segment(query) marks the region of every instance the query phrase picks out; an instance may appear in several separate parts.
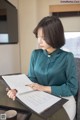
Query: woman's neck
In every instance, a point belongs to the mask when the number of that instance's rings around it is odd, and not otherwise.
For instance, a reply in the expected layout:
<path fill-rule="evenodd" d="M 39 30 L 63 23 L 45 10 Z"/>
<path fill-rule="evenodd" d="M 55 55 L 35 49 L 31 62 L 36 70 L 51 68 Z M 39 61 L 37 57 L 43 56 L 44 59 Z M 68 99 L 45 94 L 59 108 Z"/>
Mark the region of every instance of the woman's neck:
<path fill-rule="evenodd" d="M 53 47 L 50 48 L 45 51 L 49 52 L 47 53 L 50 54 L 56 50 L 56 48 L 51 48 Z"/>

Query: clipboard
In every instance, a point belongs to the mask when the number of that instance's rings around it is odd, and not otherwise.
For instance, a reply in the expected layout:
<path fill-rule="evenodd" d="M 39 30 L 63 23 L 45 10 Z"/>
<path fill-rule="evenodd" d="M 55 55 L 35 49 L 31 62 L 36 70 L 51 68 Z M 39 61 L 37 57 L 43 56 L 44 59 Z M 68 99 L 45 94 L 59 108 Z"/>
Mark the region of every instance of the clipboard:
<path fill-rule="evenodd" d="M 26 83 L 26 84 L 32 81 L 24 74 L 18 74 L 20 75 L 16 75 L 2 76 L 2 77 L 9 87 L 12 88 L 17 89 L 18 89 L 18 92 L 17 97 L 18 101 L 22 103 L 26 108 L 28 108 L 33 112 L 43 118 L 46 119 L 52 115 L 58 110 L 62 107 L 62 105 L 68 101 L 68 100 L 58 97 L 42 91 L 33 91 L 35 90 L 31 91 L 33 90 L 27 91 L 26 92 L 24 88 L 23 94 L 22 91 L 22 87 L 24 87 L 24 83 Z M 20 86 L 20 84 L 18 88 L 17 85 L 16 84 L 20 83 L 21 81 L 21 89 L 19 88 Z M 14 87 L 16 86 L 17 87 L 16 88 Z"/>

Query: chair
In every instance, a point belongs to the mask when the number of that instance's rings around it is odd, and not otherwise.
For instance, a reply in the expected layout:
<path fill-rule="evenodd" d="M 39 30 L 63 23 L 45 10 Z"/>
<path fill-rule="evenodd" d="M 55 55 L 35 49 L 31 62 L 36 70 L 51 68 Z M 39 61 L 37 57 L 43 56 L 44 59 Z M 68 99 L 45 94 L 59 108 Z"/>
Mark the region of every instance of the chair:
<path fill-rule="evenodd" d="M 76 98 L 77 109 L 76 110 L 76 116 L 75 120 L 80 120 L 80 58 L 75 58 L 76 66 L 77 70 L 77 74 L 78 84 L 78 92 Z"/>

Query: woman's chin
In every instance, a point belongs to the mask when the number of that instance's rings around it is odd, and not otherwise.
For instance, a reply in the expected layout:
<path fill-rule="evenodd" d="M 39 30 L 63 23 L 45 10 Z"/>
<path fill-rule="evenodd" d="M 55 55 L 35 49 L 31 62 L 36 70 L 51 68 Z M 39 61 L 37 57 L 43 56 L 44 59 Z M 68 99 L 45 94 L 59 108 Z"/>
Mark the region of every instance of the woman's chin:
<path fill-rule="evenodd" d="M 45 48 L 41 47 L 42 50 L 45 50 Z"/>
<path fill-rule="evenodd" d="M 39 47 L 44 50 L 45 48 L 42 46 Z"/>

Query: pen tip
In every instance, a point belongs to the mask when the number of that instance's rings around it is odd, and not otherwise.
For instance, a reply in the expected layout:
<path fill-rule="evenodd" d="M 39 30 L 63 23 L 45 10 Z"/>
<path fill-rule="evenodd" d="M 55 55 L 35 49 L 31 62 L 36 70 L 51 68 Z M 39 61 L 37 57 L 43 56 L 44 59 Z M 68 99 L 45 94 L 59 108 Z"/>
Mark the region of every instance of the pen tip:
<path fill-rule="evenodd" d="M 9 90 L 9 88 L 6 88 L 7 93 Z"/>

